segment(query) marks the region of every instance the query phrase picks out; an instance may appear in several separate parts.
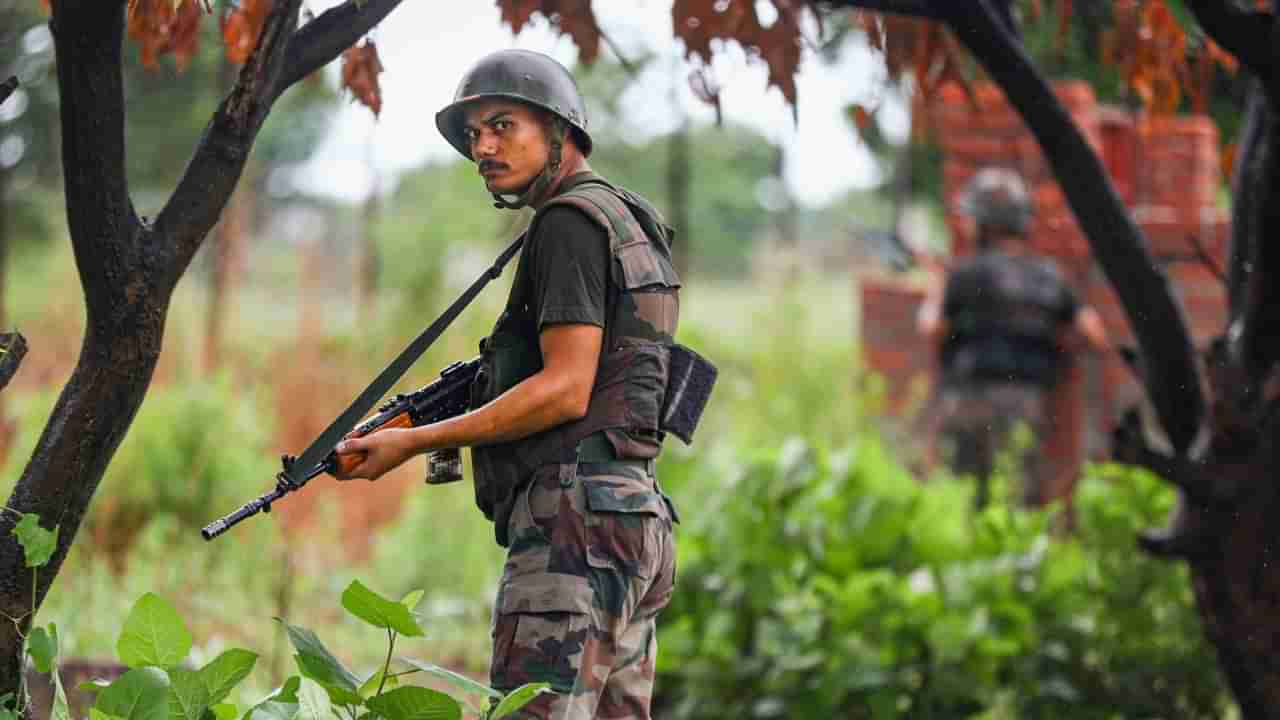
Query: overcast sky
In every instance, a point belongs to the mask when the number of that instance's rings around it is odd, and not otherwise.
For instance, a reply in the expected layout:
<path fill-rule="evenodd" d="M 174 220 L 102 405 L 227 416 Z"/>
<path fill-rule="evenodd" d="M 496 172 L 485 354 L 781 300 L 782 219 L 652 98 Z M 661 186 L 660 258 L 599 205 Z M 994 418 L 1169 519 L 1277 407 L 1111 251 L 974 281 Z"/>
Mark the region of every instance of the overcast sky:
<path fill-rule="evenodd" d="M 515 37 L 501 21 L 493 0 L 458 0 L 448 3 L 406 0 L 373 34 L 386 71 L 382 74 L 383 110 L 378 120 L 362 105 L 351 104 L 342 109 L 333 132 L 294 180 L 304 189 L 356 202 L 379 182 L 383 188 L 397 173 L 431 160 L 453 158 L 456 153 L 435 130 L 434 113 L 449 102 L 462 74 L 486 53 L 513 46 L 548 53 L 570 67 L 577 63 L 577 47 L 539 20 Z M 884 96 L 884 70 L 876 56 L 857 47 L 843 54 L 837 66 L 826 66 L 811 55 L 804 59 L 798 81 L 798 126 L 777 88 L 767 88 L 764 63 L 750 62 L 735 44 L 719 55 L 712 69 L 721 86 L 725 120 L 749 125 L 772 139 L 784 141 L 789 151 L 784 180 L 801 203 L 812 206 L 824 204 L 847 189 L 867 186 L 877 181 L 874 163 L 841 113 L 850 101 L 875 106 Z M 672 37 L 671 0 L 594 0 L 599 23 L 627 57 L 653 50 L 660 59 L 622 95 L 626 129 L 640 136 L 668 131 L 685 112 L 698 124 L 712 124 L 715 110 L 694 98 L 684 79 L 692 66 L 681 63 L 682 45 Z M 886 100 L 881 124 L 893 136 L 906 131 L 904 114 Z M 339 0 L 308 0 L 317 12 Z M 759 2 L 764 21 L 773 10 L 769 2 Z M 330 66 L 328 78 L 336 85 L 339 62 Z M 674 101 L 671 84 L 680 77 Z"/>

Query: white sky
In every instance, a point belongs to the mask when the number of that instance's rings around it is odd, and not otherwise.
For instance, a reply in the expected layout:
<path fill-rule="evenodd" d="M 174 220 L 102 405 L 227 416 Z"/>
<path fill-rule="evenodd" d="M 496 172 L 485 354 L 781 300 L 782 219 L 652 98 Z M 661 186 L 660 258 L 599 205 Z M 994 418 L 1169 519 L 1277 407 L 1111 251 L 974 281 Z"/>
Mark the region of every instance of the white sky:
<path fill-rule="evenodd" d="M 449 2 L 406 0 L 373 33 L 385 70 L 381 76 L 384 108 L 378 120 L 362 105 L 350 104 L 341 111 L 333 132 L 293 180 L 303 189 L 351 201 L 362 199 L 378 182 L 384 189 L 396 173 L 457 154 L 435 130 L 434 114 L 450 101 L 461 75 L 481 57 L 500 48 L 517 47 L 548 53 L 570 67 L 577 63 L 577 47 L 539 18 L 516 37 L 502 21 L 492 0 L 456 0 Z M 875 106 L 886 96 L 883 66 L 877 57 L 859 47 L 843 53 L 837 66 L 826 66 L 810 54 L 803 60 L 798 81 L 798 126 L 777 88 L 767 88 L 764 63 L 748 61 L 739 47 L 730 44 L 712 66 L 722 88 L 722 107 L 725 121 L 745 124 L 788 147 L 784 179 L 800 203 L 817 207 L 850 188 L 871 186 L 878 178 L 874 162 L 841 113 L 850 101 Z M 622 97 L 626 129 L 641 137 L 670 130 L 678 120 L 677 105 L 698 124 L 712 124 L 715 110 L 694 98 L 685 79 L 692 66 L 681 62 L 683 45 L 672 37 L 671 0 L 597 0 L 593 3 L 601 27 L 630 59 L 649 49 L 660 58 L 653 71 L 642 75 Z M 897 139 L 905 134 L 906 117 L 900 106 L 885 99 L 880 124 Z M 340 0 L 310 0 L 316 13 Z M 762 21 L 773 15 L 771 4 L 759 0 Z M 339 62 L 329 68 L 328 78 L 336 85 Z M 672 83 L 677 81 L 678 104 L 673 104 Z"/>

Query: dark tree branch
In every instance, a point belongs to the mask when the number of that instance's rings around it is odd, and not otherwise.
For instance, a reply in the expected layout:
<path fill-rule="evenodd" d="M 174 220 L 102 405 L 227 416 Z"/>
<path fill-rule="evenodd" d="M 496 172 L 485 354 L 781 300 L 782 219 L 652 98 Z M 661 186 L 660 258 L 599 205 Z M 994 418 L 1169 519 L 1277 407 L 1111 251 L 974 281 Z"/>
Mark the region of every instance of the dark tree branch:
<path fill-rule="evenodd" d="M 1193 259 L 1201 264 L 1221 283 L 1226 286 L 1226 276 L 1224 272 L 1205 247 L 1201 238 L 1195 234 L 1188 237 L 1188 244 L 1192 247 L 1193 255 Z"/>
<path fill-rule="evenodd" d="M 18 77 L 14 76 L 0 83 L 0 104 L 4 103 L 12 93 L 16 91 L 19 86 Z"/>
<path fill-rule="evenodd" d="M 1186 4 L 1196 18 L 1202 29 L 1219 45 L 1236 57 L 1244 66 L 1270 84 L 1273 75 L 1272 40 L 1271 35 L 1274 18 L 1273 13 L 1239 9 L 1227 0 L 1186 0 Z"/>
<path fill-rule="evenodd" d="M 165 258 L 164 273 L 170 285 L 175 284 L 218 219 L 239 180 L 256 136 L 279 93 L 277 89 L 284 70 L 290 40 L 295 34 L 301 0 L 286 0 L 275 5 L 267 18 L 256 46 L 241 71 L 236 84 L 213 116 L 179 184 L 159 215 L 150 234 Z"/>
<path fill-rule="evenodd" d="M 1146 249 L 1140 232 L 1115 190 L 1101 161 L 1019 43 L 1006 31 L 992 0 L 950 4 L 948 22 L 958 39 L 972 52 L 1015 107 L 1037 140 L 1091 246 L 1092 252 L 1120 299 L 1145 357 L 1161 359 L 1145 365 L 1144 384 L 1166 433 L 1178 454 L 1185 453 L 1201 429 L 1205 406 L 1193 345 L 1165 275 L 1159 271 Z"/>
<path fill-rule="evenodd" d="M 402 0 L 348 0 L 342 4 L 328 10 L 298 30 L 291 39 L 287 51 L 285 67 L 275 92 L 276 97 L 303 78 L 332 61 L 366 34 L 400 4 Z"/>
<path fill-rule="evenodd" d="M 92 280 L 120 269 L 103 261 L 100 251 L 104 243 L 136 233 L 138 222 L 130 200 L 125 172 L 125 149 L 122 50 L 125 10 L 125 0 L 103 0 L 66 7 L 66 0 L 55 1 L 50 26 L 56 40 L 56 62 L 60 93 L 60 111 L 63 144 L 62 155 L 68 223 L 78 269 L 87 295 L 102 287 Z M 95 306 L 94 298 L 87 298 L 89 306 Z"/>
<path fill-rule="evenodd" d="M 0 390 L 6 387 L 18 370 L 21 363 L 27 352 L 28 348 L 25 338 L 18 332 L 11 333 L 0 333 Z"/>
<path fill-rule="evenodd" d="M 1261 236 L 1260 209 L 1267 201 L 1266 189 L 1264 180 L 1270 149 L 1264 139 L 1272 122 L 1270 109 L 1261 82 L 1254 78 L 1249 81 L 1247 104 L 1238 141 L 1238 154 L 1232 179 L 1233 211 L 1228 266 L 1229 296 L 1229 324 L 1244 316 L 1249 300 L 1252 269 L 1256 266 L 1254 239 Z M 1232 349 L 1232 356 L 1239 357 L 1243 354 L 1238 346 Z M 1237 345 L 1241 333 L 1234 332 L 1229 335 Z"/>
<path fill-rule="evenodd" d="M 947 4 L 959 2 L 957 0 L 823 0 L 820 4 L 830 7 L 854 8 L 885 13 L 902 15 L 926 19 L 939 20 L 945 19 L 948 15 Z"/>

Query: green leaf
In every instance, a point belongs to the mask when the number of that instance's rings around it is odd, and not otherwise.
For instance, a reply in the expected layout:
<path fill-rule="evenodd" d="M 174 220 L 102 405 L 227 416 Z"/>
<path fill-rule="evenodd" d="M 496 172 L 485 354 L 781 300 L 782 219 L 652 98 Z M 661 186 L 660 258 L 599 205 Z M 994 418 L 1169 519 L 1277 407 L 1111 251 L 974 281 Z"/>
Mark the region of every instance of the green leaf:
<path fill-rule="evenodd" d="M 105 714 L 118 717 L 122 720 L 168 720 L 168 696 L 170 685 L 169 676 L 164 670 L 154 667 L 145 667 L 131 670 L 118 678 L 99 694 L 94 707 Z"/>
<path fill-rule="evenodd" d="M 117 652 L 122 662 L 133 668 L 152 666 L 166 668 L 178 665 L 186 656 L 192 645 L 192 637 L 185 624 L 174 608 L 154 593 L 147 593 L 137 601 L 126 620 L 117 644 Z"/>
<path fill-rule="evenodd" d="M 90 709 L 90 720 L 122 720 L 119 716 L 111 715 L 99 710 L 95 707 Z"/>
<path fill-rule="evenodd" d="M 399 686 L 399 679 L 393 675 L 387 677 L 385 683 L 383 683 L 383 678 L 385 674 L 385 670 L 381 668 L 374 673 L 363 683 L 359 689 L 359 695 L 366 700 L 376 694 L 380 686 L 385 690 L 393 689 Z"/>
<path fill-rule="evenodd" d="M 293 720 L 298 716 L 299 705 L 295 703 L 268 700 L 252 708 L 245 716 L 243 720 Z"/>
<path fill-rule="evenodd" d="M 532 701 L 539 695 L 550 691 L 549 683 L 532 683 L 520 687 L 513 691 L 504 698 L 494 710 L 492 717 L 495 720 L 506 717 L 519 710 Z"/>
<path fill-rule="evenodd" d="M 302 675 L 319 683 L 329 691 L 331 699 L 340 704 L 358 704 L 363 702 L 358 693 L 359 680 L 331 654 L 312 631 L 281 621 L 287 631 L 290 641 L 298 652 L 295 658 Z"/>
<path fill-rule="evenodd" d="M 268 698 L 283 702 L 296 704 L 298 701 L 298 692 L 301 686 L 301 677 L 297 676 L 291 676 L 285 682 L 273 695 Z"/>
<path fill-rule="evenodd" d="M 215 720 L 234 720 L 238 715 L 238 708 L 235 704 L 227 703 L 220 703 L 212 705 L 209 709 Z"/>
<path fill-rule="evenodd" d="M 227 697 L 233 688 L 251 672 L 259 656 L 251 651 L 238 648 L 234 648 L 224 652 L 200 670 L 199 673 L 208 690 L 210 704 L 217 704 Z"/>
<path fill-rule="evenodd" d="M 411 611 L 415 609 L 425 595 L 425 590 L 419 589 L 410 592 L 403 597 L 400 602 Z"/>
<path fill-rule="evenodd" d="M 170 688 L 168 697 L 169 713 L 168 720 L 200 720 L 210 703 L 210 692 L 200 673 L 178 668 L 169 670 Z"/>
<path fill-rule="evenodd" d="M 49 720 L 72 720 L 71 714 L 66 694 L 58 668 L 55 661 L 52 666 L 52 675 L 54 696 L 50 711 Z M 55 631 L 55 644 L 56 642 L 56 629 Z"/>
<path fill-rule="evenodd" d="M 298 720 L 328 720 L 333 708 L 327 690 L 318 683 L 309 679 L 303 679 L 298 693 L 299 705 L 297 716 Z"/>
<path fill-rule="evenodd" d="M 50 673 L 52 669 L 57 650 L 54 638 L 43 627 L 37 627 L 32 630 L 27 639 L 27 653 L 31 656 L 37 671 L 46 674 Z"/>
<path fill-rule="evenodd" d="M 370 709 L 389 720 L 462 720 L 462 707 L 456 700 L 444 693 L 420 687 L 402 687 L 368 700 L 367 705 Z"/>
<path fill-rule="evenodd" d="M 399 658 L 404 662 L 420 670 L 449 683 L 464 693 L 475 694 L 498 699 L 503 697 L 501 693 L 477 681 L 437 665 L 410 658 Z"/>
<path fill-rule="evenodd" d="M 48 563 L 57 547 L 58 525 L 51 531 L 43 529 L 39 524 L 39 516 L 31 513 L 24 513 L 19 521 L 10 533 L 16 536 L 23 548 L 27 567 L 41 567 Z"/>
<path fill-rule="evenodd" d="M 374 592 L 356 580 L 352 582 L 342 594 L 342 605 L 353 615 L 376 627 L 393 630 L 405 636 L 423 636 L 423 632 L 405 604 L 387 599 Z"/>

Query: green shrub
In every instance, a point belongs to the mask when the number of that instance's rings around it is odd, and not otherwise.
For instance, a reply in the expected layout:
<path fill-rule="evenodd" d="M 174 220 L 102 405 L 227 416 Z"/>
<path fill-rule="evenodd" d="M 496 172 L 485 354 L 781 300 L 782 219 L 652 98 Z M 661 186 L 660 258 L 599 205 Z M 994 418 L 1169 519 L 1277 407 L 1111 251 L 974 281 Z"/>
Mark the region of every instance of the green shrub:
<path fill-rule="evenodd" d="M 676 718 L 1002 718 L 1222 717 L 1228 698 L 1193 607 L 1189 581 L 1183 566 L 1143 556 L 1133 544 L 1136 530 L 1161 523 L 1173 495 L 1150 476 L 1114 467 L 1099 468 L 1081 483 L 1076 502 L 1077 532 L 1069 537 L 1052 535 L 1053 511 L 1023 511 L 1001 502 L 975 513 L 969 483 L 943 477 L 921 486 L 891 458 L 879 441 L 865 432 L 850 451 L 824 454 L 797 440 L 741 460 L 736 470 L 687 517 L 680 536 L 680 574 L 676 596 L 661 620 L 659 699 L 662 716 Z"/>
<path fill-rule="evenodd" d="M 195 537 L 199 528 L 269 489 L 279 464 L 269 449 L 273 434 L 270 414 L 261 411 L 225 374 L 210 380 L 192 380 L 177 384 L 153 387 L 105 474 L 83 529 L 100 545 L 113 552 L 124 551 L 137 531 L 161 516 L 173 518 L 175 531 Z"/>

